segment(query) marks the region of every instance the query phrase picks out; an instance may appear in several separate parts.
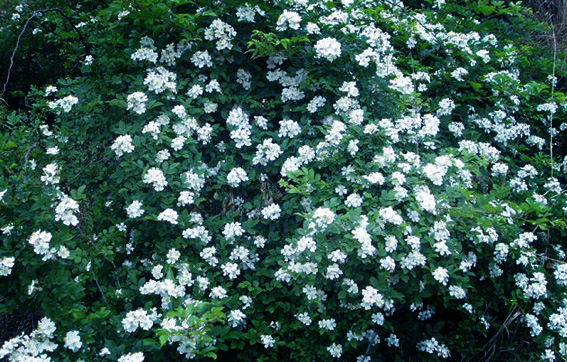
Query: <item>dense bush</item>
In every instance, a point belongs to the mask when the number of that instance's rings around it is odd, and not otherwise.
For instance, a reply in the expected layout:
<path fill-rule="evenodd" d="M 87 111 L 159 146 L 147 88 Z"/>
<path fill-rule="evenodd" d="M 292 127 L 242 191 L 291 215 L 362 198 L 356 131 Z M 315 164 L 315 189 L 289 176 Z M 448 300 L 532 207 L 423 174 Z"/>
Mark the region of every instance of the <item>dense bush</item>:
<path fill-rule="evenodd" d="M 557 86 L 558 57 L 534 58 L 537 51 L 521 34 L 538 28 L 515 3 L 442 1 L 404 6 L 401 1 L 257 1 L 119 0 L 111 3 L 39 12 L 30 5 L 14 8 L 10 27 L 16 36 L 27 25 L 37 44 L 51 44 L 61 52 L 45 58 L 57 81 L 31 84 L 25 111 L 2 110 L 0 197 L 0 296 L 2 313 L 43 315 L 35 329 L 4 342 L 0 355 L 11 360 L 111 361 L 172 360 L 179 358 L 261 361 L 284 360 L 415 361 L 500 359 L 526 361 L 567 359 L 567 268 L 564 244 L 566 211 L 563 144 L 566 103 Z M 51 31 L 34 31 L 35 21 Z"/>

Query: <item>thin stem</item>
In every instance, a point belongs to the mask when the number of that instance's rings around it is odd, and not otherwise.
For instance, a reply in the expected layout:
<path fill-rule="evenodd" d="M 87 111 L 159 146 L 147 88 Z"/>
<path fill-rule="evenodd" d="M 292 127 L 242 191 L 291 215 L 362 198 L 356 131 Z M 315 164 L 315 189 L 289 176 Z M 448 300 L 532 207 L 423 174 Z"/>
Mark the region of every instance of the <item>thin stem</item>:
<path fill-rule="evenodd" d="M 555 32 L 555 28 L 556 27 L 552 26 L 553 46 L 553 62 L 552 71 L 551 88 L 551 92 L 552 102 L 554 102 L 554 92 L 556 80 L 555 80 L 557 49 L 557 44 Z M 553 114 L 554 113 L 550 112 L 550 118 L 549 116 L 550 124 L 550 155 L 551 177 L 555 176 L 554 175 L 553 152 Z"/>
<path fill-rule="evenodd" d="M 85 40 L 82 34 L 79 29 L 75 26 L 73 22 L 62 10 L 55 8 L 45 9 L 34 11 L 32 15 L 28 18 L 23 27 L 23 28 L 18 36 L 17 41 L 11 56 L 10 61 L 10 65 L 8 71 L 6 80 L 3 85 L 3 89 L 0 95 L 1 98 L 6 91 L 7 85 L 8 85 L 11 73 L 14 63 L 14 59 L 20 44 L 21 39 L 27 27 L 30 22 L 34 17 L 39 16 L 44 12 L 57 12 L 62 16 L 68 21 L 79 36 L 79 40 L 84 46 L 88 55 L 92 54 L 91 53 L 91 47 Z"/>
<path fill-rule="evenodd" d="M 14 63 L 14 58 L 19 47 L 20 42 L 22 36 L 31 20 L 40 13 L 34 12 L 32 15 L 25 23 L 22 30 L 18 36 L 16 44 L 11 56 L 10 61 L 10 65 L 8 71 L 6 80 L 4 84 L 3 85 L 3 89 L 1 94 L 0 92 L 0 97 L 2 97 L 6 91 L 7 85 L 9 82 L 10 77 L 11 73 Z"/>
<path fill-rule="evenodd" d="M 61 9 L 56 8 L 53 8 L 49 9 L 45 9 L 38 11 L 41 12 L 57 12 L 66 19 L 76 32 L 79 36 L 79 40 L 83 45 L 86 49 L 87 55 L 91 55 L 91 46 L 86 42 L 79 29 L 75 26 L 73 22 Z"/>

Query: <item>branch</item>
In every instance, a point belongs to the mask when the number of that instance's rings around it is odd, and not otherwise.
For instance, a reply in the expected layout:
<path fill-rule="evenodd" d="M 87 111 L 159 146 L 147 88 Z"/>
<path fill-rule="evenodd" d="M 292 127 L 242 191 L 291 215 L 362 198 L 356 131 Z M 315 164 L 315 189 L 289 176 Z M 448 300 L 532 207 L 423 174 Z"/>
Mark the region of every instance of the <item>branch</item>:
<path fill-rule="evenodd" d="M 53 8 L 49 9 L 45 9 L 37 11 L 39 12 L 57 12 L 66 19 L 76 32 L 79 36 L 79 40 L 83 45 L 86 49 L 87 55 L 91 55 L 91 45 L 86 42 L 79 29 L 75 26 L 73 22 L 61 9 L 56 8 Z"/>
<path fill-rule="evenodd" d="M 30 18 L 25 22 L 24 26 L 17 39 L 16 45 L 11 56 L 10 61 L 10 65 L 8 71 L 6 80 L 3 86 L 2 94 L 1 92 L 0 95 L 1 98 L 4 94 L 6 90 L 7 85 L 9 82 L 11 71 L 13 67 L 14 62 L 14 58 L 19 47 L 20 42 L 21 38 L 27 27 L 29 23 L 35 16 L 39 15 L 39 13 L 38 12 L 34 12 Z"/>
<path fill-rule="evenodd" d="M 82 34 L 78 28 L 74 24 L 72 20 L 60 9 L 54 8 L 49 9 L 45 9 L 34 11 L 32 15 L 28 18 L 24 25 L 22 30 L 18 36 L 16 44 L 10 59 L 10 64 L 6 80 L 3 86 L 2 92 L 0 93 L 0 97 L 4 96 L 9 81 L 14 62 L 14 58 L 16 54 L 20 44 L 21 38 L 30 22 L 34 17 L 39 16 L 44 12 L 57 12 L 62 16 L 68 21 L 79 36 L 79 40 L 85 48 L 87 55 L 91 55 L 91 46 L 85 40 Z"/>

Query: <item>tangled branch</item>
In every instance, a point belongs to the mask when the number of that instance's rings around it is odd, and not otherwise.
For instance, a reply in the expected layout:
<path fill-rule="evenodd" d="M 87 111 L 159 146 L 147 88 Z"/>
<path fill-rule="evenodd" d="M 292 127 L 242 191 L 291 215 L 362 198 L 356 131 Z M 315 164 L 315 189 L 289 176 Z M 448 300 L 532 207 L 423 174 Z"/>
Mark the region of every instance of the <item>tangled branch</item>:
<path fill-rule="evenodd" d="M 87 55 L 91 55 L 91 47 L 85 40 L 82 34 L 78 28 L 74 24 L 72 20 L 60 9 L 54 8 L 46 9 L 35 11 L 33 13 L 27 20 L 18 36 L 17 41 L 11 56 L 10 61 L 10 65 L 8 69 L 6 80 L 3 86 L 2 92 L 0 93 L 0 97 L 2 97 L 6 91 L 7 86 L 9 82 L 11 73 L 14 63 L 14 59 L 20 44 L 21 39 L 28 25 L 32 19 L 39 16 L 43 13 L 52 12 L 56 12 L 58 13 L 67 20 L 76 32 L 78 34 L 79 40 L 82 43 L 86 50 Z"/>

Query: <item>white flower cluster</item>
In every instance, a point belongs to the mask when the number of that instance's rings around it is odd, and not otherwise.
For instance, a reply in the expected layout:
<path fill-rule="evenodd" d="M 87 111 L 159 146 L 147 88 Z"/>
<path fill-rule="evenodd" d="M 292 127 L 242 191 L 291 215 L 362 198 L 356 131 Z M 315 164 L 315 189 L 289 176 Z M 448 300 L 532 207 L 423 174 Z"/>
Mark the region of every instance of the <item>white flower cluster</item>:
<path fill-rule="evenodd" d="M 298 13 L 294 11 L 284 10 L 282 14 L 279 17 L 276 24 L 276 30 L 283 31 L 289 28 L 293 30 L 298 30 L 300 26 L 301 17 Z"/>
<path fill-rule="evenodd" d="M 46 259 L 50 259 L 52 256 L 50 253 L 50 247 L 49 243 L 52 238 L 52 234 L 44 231 L 39 230 L 32 233 L 29 239 L 29 243 L 34 247 L 34 252 L 39 255 L 46 255 Z"/>
<path fill-rule="evenodd" d="M 118 362 L 140 362 L 144 361 L 144 354 L 141 352 L 137 352 L 135 353 L 129 353 L 120 357 L 118 360 Z"/>
<path fill-rule="evenodd" d="M 13 266 L 15 265 L 15 258 L 13 257 L 5 257 L 1 259 L 0 260 L 0 276 L 7 276 L 11 274 Z"/>
<path fill-rule="evenodd" d="M 247 174 L 245 170 L 239 167 L 235 167 L 228 173 L 227 178 L 227 182 L 230 186 L 235 188 L 239 186 L 242 182 L 245 182 L 249 180 Z"/>
<path fill-rule="evenodd" d="M 176 86 L 176 82 L 177 76 L 176 74 L 167 70 L 163 67 L 159 67 L 154 69 L 148 70 L 148 74 L 144 80 L 144 85 L 148 86 L 148 90 L 158 94 L 162 93 L 167 90 L 171 91 L 173 93 L 177 92 Z"/>
<path fill-rule="evenodd" d="M 11 361 L 29 361 L 48 362 L 52 359 L 44 352 L 52 352 L 59 346 L 51 340 L 55 338 L 56 327 L 54 322 L 46 316 L 40 320 L 36 329 L 29 335 L 21 335 L 12 339 L 5 341 L 0 351 L 0 358 L 7 358 Z"/>
<path fill-rule="evenodd" d="M 49 108 L 54 109 L 59 108 L 63 109 L 64 112 L 70 112 L 73 106 L 77 104 L 80 100 L 76 97 L 71 95 L 54 101 L 50 101 L 48 104 Z"/>
<path fill-rule="evenodd" d="M 437 356 L 444 358 L 449 358 L 451 354 L 449 349 L 442 343 L 439 342 L 436 338 L 432 337 L 431 339 L 422 341 L 417 344 L 418 350 L 428 353 L 433 354 L 437 354 Z"/>
<path fill-rule="evenodd" d="M 368 286 L 362 290 L 362 301 L 361 305 L 364 309 L 369 310 L 374 306 L 376 306 L 380 308 L 384 306 L 384 298 L 382 294 L 377 292 L 379 291 L 375 287 Z"/>
<path fill-rule="evenodd" d="M 133 144 L 132 143 L 132 137 L 129 135 L 124 135 L 117 137 L 113 144 L 111 145 L 111 149 L 114 151 L 117 156 L 117 157 L 121 157 L 124 153 L 131 153 L 135 148 Z"/>
<path fill-rule="evenodd" d="M 534 273 L 532 278 L 527 278 L 529 277 L 522 273 L 518 273 L 514 276 L 516 284 L 524 293 L 527 298 L 542 299 L 547 297 L 547 280 L 544 273 L 539 272 Z"/>
<path fill-rule="evenodd" d="M 139 328 L 146 330 L 150 330 L 153 325 L 160 316 L 155 309 L 149 313 L 141 308 L 130 312 L 129 311 L 126 315 L 122 320 L 122 324 L 125 331 L 129 333 L 133 333 Z"/>
<path fill-rule="evenodd" d="M 178 224 L 178 214 L 175 210 L 171 209 L 166 209 L 158 215 L 157 220 L 160 221 L 165 221 L 170 223 L 174 225 Z"/>
<path fill-rule="evenodd" d="M 127 110 L 131 110 L 131 109 L 138 114 L 142 114 L 146 112 L 146 103 L 148 100 L 148 98 L 145 93 L 138 91 L 128 95 L 127 100 Z"/>
<path fill-rule="evenodd" d="M 147 184 L 152 184 L 155 191 L 163 191 L 165 187 L 168 183 L 162 171 L 157 168 L 153 167 L 149 169 L 146 172 L 143 177 L 143 182 Z"/>
<path fill-rule="evenodd" d="M 271 138 L 266 138 L 262 143 L 257 146 L 257 150 L 254 157 L 252 161 L 253 165 L 259 164 L 263 166 L 267 166 L 268 162 L 276 160 L 283 152 L 278 144 L 273 142 Z"/>
<path fill-rule="evenodd" d="M 131 59 L 135 61 L 142 61 L 146 60 L 152 63 L 157 63 L 158 59 L 158 54 L 155 50 L 154 47 L 145 47 L 145 46 L 140 48 L 135 52 L 131 55 Z"/>
<path fill-rule="evenodd" d="M 214 19 L 210 26 L 205 29 L 205 39 L 211 41 L 216 40 L 216 46 L 217 50 L 231 49 L 233 45 L 231 42 L 236 35 L 236 32 L 232 26 L 226 23 L 219 19 Z"/>
<path fill-rule="evenodd" d="M 60 172 L 58 165 L 56 163 L 52 163 L 47 165 L 43 168 L 43 174 L 40 179 L 43 182 L 47 185 L 52 184 L 58 184 L 60 180 L 59 172 Z"/>
<path fill-rule="evenodd" d="M 72 226 L 76 226 L 79 222 L 76 214 L 79 210 L 79 205 L 76 201 L 65 195 L 61 195 L 60 198 L 61 200 L 55 209 L 55 221 L 62 221 L 64 225 Z"/>
<path fill-rule="evenodd" d="M 281 207 L 277 204 L 273 203 L 263 208 L 261 211 L 263 218 L 267 220 L 278 220 L 281 214 Z"/>
<path fill-rule="evenodd" d="M 138 200 L 134 200 L 130 205 L 126 207 L 126 211 L 129 218 L 135 218 L 139 217 L 143 215 L 145 211 L 142 207 L 143 206 L 142 202 Z"/>
<path fill-rule="evenodd" d="M 335 213 L 331 209 L 327 208 L 319 208 L 314 211 L 312 218 L 312 223 L 313 223 L 312 227 L 315 228 L 324 229 L 333 223 L 335 218 Z"/>
<path fill-rule="evenodd" d="M 204 51 L 199 51 L 195 52 L 191 58 L 191 62 L 196 66 L 199 68 L 205 68 L 212 67 L 213 65 L 212 58 L 209 53 L 208 50 L 202 50 Z"/>
<path fill-rule="evenodd" d="M 227 119 L 227 125 L 231 126 L 230 137 L 234 140 L 236 148 L 241 148 L 244 146 L 251 146 L 251 141 L 250 137 L 251 133 L 251 126 L 249 122 L 249 116 L 241 107 L 236 107 L 231 110 Z"/>
<path fill-rule="evenodd" d="M 235 222 L 231 223 L 227 223 L 224 227 L 222 233 L 225 237 L 229 239 L 237 237 L 243 235 L 245 231 L 239 222 Z"/>
<path fill-rule="evenodd" d="M 322 58 L 326 59 L 331 62 L 340 56 L 342 52 L 341 49 L 341 44 L 334 38 L 329 37 L 316 41 L 315 48 L 318 58 Z"/>
<path fill-rule="evenodd" d="M 82 346 L 82 344 L 79 332 L 75 330 L 76 331 L 71 331 L 67 332 L 65 337 L 64 340 L 64 346 L 74 352 L 75 352 L 79 351 Z"/>

